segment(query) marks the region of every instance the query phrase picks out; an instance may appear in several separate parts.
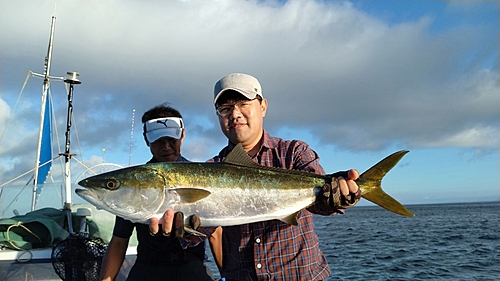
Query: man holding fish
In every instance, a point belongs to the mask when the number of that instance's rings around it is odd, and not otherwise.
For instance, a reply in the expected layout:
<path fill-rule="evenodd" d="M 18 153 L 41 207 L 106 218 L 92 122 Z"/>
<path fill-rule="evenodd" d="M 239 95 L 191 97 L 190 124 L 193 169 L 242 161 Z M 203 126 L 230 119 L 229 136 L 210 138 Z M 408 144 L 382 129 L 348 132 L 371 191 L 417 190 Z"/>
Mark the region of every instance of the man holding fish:
<path fill-rule="evenodd" d="M 343 213 L 343 209 L 355 205 L 361 197 L 361 192 L 355 181 L 359 175 L 355 169 L 345 172 L 337 173 L 338 181 L 323 186 L 323 199 L 296 214 L 296 226 L 279 220 L 269 220 L 240 225 L 219 227 L 210 237 L 213 254 L 222 276 L 227 280 L 322 280 L 330 276 L 330 269 L 324 256 L 320 250 L 318 238 L 314 230 L 312 213 L 327 215 Z M 305 171 L 324 175 L 325 172 L 319 163 L 319 156 L 304 142 L 297 140 L 285 140 L 271 136 L 263 128 L 263 120 L 266 114 L 268 104 L 262 93 L 260 84 L 256 78 L 246 74 L 234 73 L 219 80 L 214 87 L 214 102 L 221 129 L 228 139 L 228 145 L 215 157 L 208 162 L 222 162 L 238 143 L 254 161 L 263 166 Z M 161 220 L 163 224 L 163 231 L 170 232 L 174 211 L 169 209 Z M 150 231 L 158 230 L 157 219 L 150 222 Z"/>

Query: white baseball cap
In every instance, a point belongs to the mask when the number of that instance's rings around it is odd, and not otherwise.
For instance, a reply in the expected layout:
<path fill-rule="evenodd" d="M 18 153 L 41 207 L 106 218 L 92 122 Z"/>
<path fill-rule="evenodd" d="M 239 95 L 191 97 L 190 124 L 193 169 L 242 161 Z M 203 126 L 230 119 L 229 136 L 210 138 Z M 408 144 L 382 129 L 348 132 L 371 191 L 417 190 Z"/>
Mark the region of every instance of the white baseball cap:
<path fill-rule="evenodd" d="M 144 127 L 143 126 L 144 133 L 146 138 L 149 143 L 153 143 L 160 138 L 165 137 L 169 137 L 179 139 L 182 137 L 182 132 L 184 127 L 183 123 L 182 118 L 176 117 L 166 117 L 162 118 L 158 118 L 150 120 L 143 123 Z"/>
<path fill-rule="evenodd" d="M 250 75 L 241 73 L 234 73 L 226 76 L 222 78 L 215 84 L 214 91 L 214 104 L 216 104 L 217 100 L 225 91 L 229 90 L 233 90 L 238 92 L 250 100 L 256 98 L 257 95 L 261 96 L 263 99 L 261 86 L 258 80 L 254 77 Z"/>

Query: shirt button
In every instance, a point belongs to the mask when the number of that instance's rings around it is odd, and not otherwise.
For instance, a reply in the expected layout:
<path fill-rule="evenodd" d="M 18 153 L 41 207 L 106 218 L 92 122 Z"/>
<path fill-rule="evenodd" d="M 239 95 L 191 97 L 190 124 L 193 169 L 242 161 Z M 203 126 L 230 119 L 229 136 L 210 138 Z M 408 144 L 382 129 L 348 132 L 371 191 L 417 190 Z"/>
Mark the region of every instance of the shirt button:
<path fill-rule="evenodd" d="M 261 241 L 261 239 L 260 238 L 256 238 L 255 241 L 256 243 L 260 243 Z"/>
<path fill-rule="evenodd" d="M 259 262 L 256 266 L 258 269 L 262 268 L 262 266 Z"/>

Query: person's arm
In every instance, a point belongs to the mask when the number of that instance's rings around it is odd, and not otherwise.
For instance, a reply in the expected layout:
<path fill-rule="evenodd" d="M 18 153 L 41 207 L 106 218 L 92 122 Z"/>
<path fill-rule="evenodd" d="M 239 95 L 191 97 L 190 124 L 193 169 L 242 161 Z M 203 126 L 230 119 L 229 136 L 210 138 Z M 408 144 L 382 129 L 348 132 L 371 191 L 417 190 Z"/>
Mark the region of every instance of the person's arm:
<path fill-rule="evenodd" d="M 210 249 L 211 247 L 212 254 L 215 260 L 215 262 L 219 270 L 220 273 L 221 271 L 223 259 L 222 244 L 222 234 L 223 230 L 220 226 L 216 228 L 216 229 L 209 237 Z"/>
<path fill-rule="evenodd" d="M 113 236 L 109 244 L 106 252 L 103 258 L 101 272 L 101 280 L 114 281 L 118 274 L 124 260 L 129 241 L 129 239 L 116 236 Z"/>

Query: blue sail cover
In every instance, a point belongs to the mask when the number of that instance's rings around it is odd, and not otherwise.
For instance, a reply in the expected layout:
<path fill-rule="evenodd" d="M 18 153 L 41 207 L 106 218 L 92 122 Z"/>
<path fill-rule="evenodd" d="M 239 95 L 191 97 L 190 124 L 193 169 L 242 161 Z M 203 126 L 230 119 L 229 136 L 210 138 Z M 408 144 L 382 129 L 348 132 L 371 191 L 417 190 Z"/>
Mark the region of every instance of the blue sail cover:
<path fill-rule="evenodd" d="M 51 118 L 52 112 L 50 100 L 50 93 L 46 99 L 45 108 L 43 128 L 42 135 L 40 156 L 39 163 L 41 166 L 39 167 L 38 174 L 37 185 L 45 183 L 46 179 L 51 168 L 52 162 L 52 155 L 51 132 Z M 41 194 L 41 186 L 37 186 L 37 194 Z M 47 164 L 42 165 L 47 162 Z"/>

